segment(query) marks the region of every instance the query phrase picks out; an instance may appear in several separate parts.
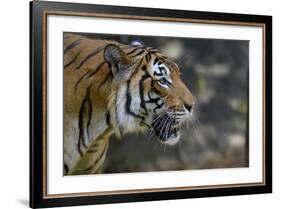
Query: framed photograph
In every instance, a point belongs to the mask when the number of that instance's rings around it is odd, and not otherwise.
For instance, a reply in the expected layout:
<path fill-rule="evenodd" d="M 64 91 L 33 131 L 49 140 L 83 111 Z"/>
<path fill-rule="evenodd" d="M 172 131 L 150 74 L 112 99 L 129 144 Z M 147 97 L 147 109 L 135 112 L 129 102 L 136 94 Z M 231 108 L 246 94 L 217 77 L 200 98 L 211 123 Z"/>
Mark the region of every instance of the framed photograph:
<path fill-rule="evenodd" d="M 30 182 L 30 208 L 145 201 L 247 194 L 270 193 L 272 189 L 272 60 L 272 16 L 267 16 L 129 7 L 35 1 L 30 3 Z"/>

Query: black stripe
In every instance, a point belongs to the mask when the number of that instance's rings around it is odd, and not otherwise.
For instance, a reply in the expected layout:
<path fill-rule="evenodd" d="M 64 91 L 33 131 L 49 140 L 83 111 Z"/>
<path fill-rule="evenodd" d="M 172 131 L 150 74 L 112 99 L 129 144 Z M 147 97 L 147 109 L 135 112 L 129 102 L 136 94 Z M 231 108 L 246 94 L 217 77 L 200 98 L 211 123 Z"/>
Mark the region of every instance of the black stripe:
<path fill-rule="evenodd" d="M 115 115 L 116 123 L 119 124 L 118 111 L 117 98 L 115 100 Z M 118 94 L 117 95 L 118 97 Z"/>
<path fill-rule="evenodd" d="M 128 55 L 133 54 L 135 52 L 139 49 L 143 48 L 145 47 L 141 46 L 139 47 L 135 47 L 134 49 L 127 53 L 125 54 Z"/>
<path fill-rule="evenodd" d="M 100 144 L 99 142 L 105 139 L 104 137 L 99 137 L 95 139 L 94 140 L 94 145 L 91 146 L 87 151 L 87 152 L 92 153 L 98 151 Z"/>
<path fill-rule="evenodd" d="M 158 56 L 157 54 L 162 54 L 157 50 L 150 50 L 150 53 L 155 55 Z"/>
<path fill-rule="evenodd" d="M 158 67 L 158 68 L 163 75 L 163 70 L 164 72 L 164 73 L 167 77 L 167 73 L 166 68 L 162 67 Z"/>
<path fill-rule="evenodd" d="M 134 113 L 130 110 L 131 101 L 130 88 L 130 81 L 138 71 L 138 70 L 140 67 L 143 61 L 144 57 L 143 57 L 140 62 L 139 62 L 137 67 L 136 67 L 134 71 L 130 77 L 130 78 L 127 82 L 127 93 L 126 91 L 127 98 L 125 108 L 127 113 L 128 113 L 136 117 L 141 118 L 141 122 L 144 121 L 145 118 L 142 116 L 138 115 Z M 118 114 L 118 107 L 116 103 L 115 106 L 116 120 L 117 124 L 119 123 Z M 145 69 L 142 70 L 145 70 L 147 73 L 146 68 L 146 66 Z M 116 101 L 117 103 L 117 100 Z"/>
<path fill-rule="evenodd" d="M 88 98 L 88 105 L 89 103 L 88 112 L 88 116 L 87 127 L 87 131 L 88 139 L 90 138 L 89 129 L 92 118 L 92 104 L 90 96 L 90 89 L 92 88 L 88 88 L 87 90 Z"/>
<path fill-rule="evenodd" d="M 145 74 L 142 77 L 139 83 L 139 91 L 141 103 L 140 102 L 140 107 L 144 109 L 146 116 L 148 113 L 147 109 L 145 105 L 144 94 L 144 82 L 148 77 L 149 79 L 149 76 L 145 70 Z"/>
<path fill-rule="evenodd" d="M 99 151 L 100 148 L 98 147 L 102 144 L 99 143 L 103 140 L 105 140 L 105 137 L 99 137 L 95 139 L 94 140 L 94 144 L 91 146 L 90 147 L 87 151 L 87 153 L 94 153 L 98 151 Z"/>
<path fill-rule="evenodd" d="M 159 97 L 153 98 L 152 99 L 151 94 L 149 91 L 148 94 L 149 100 L 145 101 L 147 103 L 155 103 L 157 106 L 157 102 L 162 99 Z"/>
<path fill-rule="evenodd" d="M 100 52 L 104 49 L 104 46 L 101 46 L 99 47 L 92 52 L 84 58 L 81 62 L 76 68 L 77 69 L 78 69 L 88 60 L 92 57 L 99 53 Z"/>
<path fill-rule="evenodd" d="M 94 70 L 96 71 L 89 71 L 82 76 L 81 77 L 77 82 L 76 82 L 74 91 L 76 92 L 77 90 L 77 88 L 81 81 L 86 77 L 87 79 L 92 76 L 94 75 L 99 71 L 103 64 L 105 64 L 105 62 L 103 62 Z"/>
<path fill-rule="evenodd" d="M 131 79 L 137 74 L 142 63 L 144 59 L 144 57 L 142 57 L 142 58 L 135 69 L 134 68 L 134 72 L 131 74 L 130 79 Z M 141 69 L 146 71 L 146 65 L 144 70 L 143 68 Z"/>
<path fill-rule="evenodd" d="M 110 112 L 108 110 L 106 113 L 106 124 L 109 125 L 110 125 Z"/>
<path fill-rule="evenodd" d="M 64 165 L 65 174 L 67 174 L 69 172 L 69 168 L 67 164 L 66 163 L 62 164 Z"/>
<path fill-rule="evenodd" d="M 75 62 L 78 57 L 82 51 L 83 50 L 79 51 L 71 61 L 64 66 L 64 70 L 65 69 Z"/>
<path fill-rule="evenodd" d="M 159 59 L 157 58 L 156 57 L 153 63 L 154 66 L 158 61 L 159 63 Z"/>
<path fill-rule="evenodd" d="M 168 60 L 169 62 L 169 58 L 165 56 L 162 54 L 161 53 L 161 52 L 154 50 L 155 51 L 150 51 L 152 55 L 153 54 L 163 61 Z"/>
<path fill-rule="evenodd" d="M 79 136 L 78 138 L 77 149 L 81 157 L 82 155 L 83 157 L 83 151 L 82 153 L 81 145 L 83 138 L 82 140 L 83 134 L 83 108 L 86 101 L 85 97 L 84 99 L 81 106 L 79 113 L 78 128 L 79 126 Z"/>
<path fill-rule="evenodd" d="M 145 51 L 146 50 L 141 50 L 141 51 L 134 55 L 131 56 L 134 57 L 135 57 L 140 55 L 144 53 Z"/>
<path fill-rule="evenodd" d="M 127 82 L 127 86 L 126 99 L 127 97 L 125 108 L 127 113 L 137 118 L 139 118 L 143 121 L 145 118 L 142 116 L 135 113 L 130 109 L 131 103 L 132 97 L 131 99 L 130 88 L 130 84 L 131 80 L 129 79 Z"/>
<path fill-rule="evenodd" d="M 77 88 L 79 84 L 83 79 L 84 78 L 91 72 L 89 71 L 82 76 L 81 77 L 76 83 L 75 86 L 74 90 L 76 94 Z"/>
<path fill-rule="evenodd" d="M 64 50 L 64 54 L 68 53 L 66 52 L 78 45 L 81 41 L 82 40 L 84 39 L 79 38 L 81 39 L 76 40 L 67 46 Z"/>
<path fill-rule="evenodd" d="M 104 137 L 99 137 L 95 139 L 95 143 L 96 142 L 100 141 L 104 139 Z M 95 146 L 95 145 L 94 144 L 94 146 Z"/>
<path fill-rule="evenodd" d="M 104 148 L 102 152 L 99 156 L 94 162 L 94 163 L 90 165 L 90 166 L 86 168 L 86 171 L 90 171 L 101 159 L 105 153 L 107 149 L 108 145 L 108 143 Z"/>
<path fill-rule="evenodd" d="M 119 62 L 116 62 L 114 65 L 115 68 L 117 73 L 118 73 L 120 69 L 119 68 Z M 111 69 L 111 68 L 110 67 L 110 69 Z"/>
<path fill-rule="evenodd" d="M 86 149 L 87 147 L 85 140 L 86 136 L 85 136 L 83 131 L 84 127 L 84 123 L 85 119 L 84 116 L 85 112 L 84 112 L 87 108 L 92 110 L 91 103 L 89 95 L 90 90 L 92 86 L 88 86 L 86 94 L 82 102 L 81 107 L 79 113 L 78 128 L 79 126 L 79 136 L 77 146 L 78 151 L 81 157 L 83 155 L 82 148 L 83 145 Z M 87 114 L 88 118 L 87 124 L 90 124 L 89 120 L 91 119 L 90 115 L 88 115 L 89 114 L 89 110 Z"/>
<path fill-rule="evenodd" d="M 166 81 L 169 85 L 170 86 L 173 84 L 169 81 L 167 79 Z"/>
<path fill-rule="evenodd" d="M 154 75 L 159 76 L 164 76 L 162 72 L 158 73 L 155 71 L 154 70 Z"/>
<path fill-rule="evenodd" d="M 95 75 L 101 68 L 106 62 L 103 62 L 99 64 L 95 70 L 96 71 L 91 72 L 87 77 L 88 78 Z"/>
<path fill-rule="evenodd" d="M 145 56 L 145 58 L 148 64 L 150 62 L 151 58 L 151 54 L 148 52 Z"/>
<path fill-rule="evenodd" d="M 154 103 L 159 106 L 158 103 L 161 99 L 162 101 L 161 97 L 153 98 L 151 96 L 151 92 L 152 91 L 157 94 L 161 96 L 160 93 L 160 91 L 159 91 L 155 88 L 153 84 L 154 84 L 153 78 L 152 78 L 147 71 L 147 67 L 145 66 L 143 66 L 142 70 L 144 70 L 149 77 L 151 77 L 151 83 L 150 81 L 151 90 L 150 92 L 149 90 L 148 94 L 149 100 L 147 101 L 143 101 L 146 103 Z M 161 107 L 163 106 L 162 104 Z"/>
<path fill-rule="evenodd" d="M 169 58 L 161 54 L 160 57 L 165 60 L 169 60 Z"/>
<path fill-rule="evenodd" d="M 165 103 L 165 102 L 163 99 L 162 102 L 160 104 L 156 103 L 157 106 L 153 109 L 153 112 L 156 113 L 156 110 L 162 108 Z"/>
<path fill-rule="evenodd" d="M 98 143 L 96 143 L 97 142 L 105 138 L 101 137 L 98 137 L 98 139 L 96 139 L 95 138 L 95 144 L 93 145 L 91 150 L 98 149 L 98 148 L 100 144 Z M 92 152 L 94 151 L 90 151 L 90 153 Z"/>
<path fill-rule="evenodd" d="M 97 90 L 97 94 L 99 94 L 99 91 L 102 86 L 106 83 L 108 79 L 113 77 L 113 75 L 111 69 L 107 74 L 103 81 L 102 82 L 99 86 Z"/>
<path fill-rule="evenodd" d="M 100 171 L 101 173 L 101 171 L 103 167 L 103 163 L 100 163 L 100 165 L 94 169 L 95 170 L 91 172 L 95 172 L 93 173 L 98 174 Z"/>

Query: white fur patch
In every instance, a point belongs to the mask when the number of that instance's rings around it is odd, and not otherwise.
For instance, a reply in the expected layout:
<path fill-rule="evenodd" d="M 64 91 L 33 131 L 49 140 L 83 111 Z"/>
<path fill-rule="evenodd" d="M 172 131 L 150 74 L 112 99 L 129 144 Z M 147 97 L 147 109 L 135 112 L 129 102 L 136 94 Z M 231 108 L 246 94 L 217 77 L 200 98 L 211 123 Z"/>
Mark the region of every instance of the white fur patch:
<path fill-rule="evenodd" d="M 176 137 L 170 138 L 165 141 L 161 141 L 162 143 L 167 145 L 172 146 L 176 144 L 177 144 L 177 143 L 180 139 L 180 134 Z"/>
<path fill-rule="evenodd" d="M 127 90 L 126 85 L 121 85 L 118 91 L 117 100 L 117 120 L 119 124 L 118 124 L 121 128 L 122 126 L 123 133 L 137 132 L 140 131 L 141 127 L 139 125 L 139 119 L 131 115 L 126 112 L 126 108 L 127 96 L 126 98 Z M 131 93 L 131 100 L 130 110 L 137 114 L 140 108 L 140 101 L 139 96 L 135 96 L 139 93 L 138 92 L 136 88 L 135 91 Z"/>

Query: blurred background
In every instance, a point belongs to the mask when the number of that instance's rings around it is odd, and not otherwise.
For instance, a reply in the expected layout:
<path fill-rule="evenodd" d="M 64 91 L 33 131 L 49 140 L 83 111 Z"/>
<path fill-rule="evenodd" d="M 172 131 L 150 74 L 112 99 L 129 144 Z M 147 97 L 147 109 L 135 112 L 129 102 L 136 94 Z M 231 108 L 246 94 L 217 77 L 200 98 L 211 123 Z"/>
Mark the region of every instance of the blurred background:
<path fill-rule="evenodd" d="M 180 142 L 174 146 L 165 146 L 159 143 L 155 137 L 148 139 L 149 134 L 137 135 L 127 135 L 122 140 L 112 137 L 109 149 L 107 155 L 104 173 L 139 172 L 152 171 L 175 170 L 202 169 L 244 167 L 248 166 L 248 85 L 249 51 L 249 42 L 246 40 L 227 40 L 207 39 L 163 37 L 128 35 L 88 34 L 83 33 L 82 35 L 93 38 L 106 39 L 114 40 L 126 44 L 130 44 L 135 41 L 139 42 L 145 46 L 149 46 L 157 49 L 166 56 L 177 63 L 182 73 L 181 78 L 191 91 L 194 96 L 196 104 L 194 111 L 194 117 L 189 122 L 186 128 L 182 129 L 182 134 Z"/>

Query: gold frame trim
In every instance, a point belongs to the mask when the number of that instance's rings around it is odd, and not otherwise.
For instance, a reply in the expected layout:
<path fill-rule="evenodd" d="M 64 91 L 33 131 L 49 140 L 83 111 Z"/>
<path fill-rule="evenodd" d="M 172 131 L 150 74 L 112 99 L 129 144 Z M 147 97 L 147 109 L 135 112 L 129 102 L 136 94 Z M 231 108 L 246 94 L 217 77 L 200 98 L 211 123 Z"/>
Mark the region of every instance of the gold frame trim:
<path fill-rule="evenodd" d="M 265 75 L 266 71 L 265 64 L 266 32 L 266 25 L 263 23 L 244 22 L 232 21 L 206 20 L 186 18 L 174 18 L 158 17 L 146 16 L 122 15 L 116 14 L 94 13 L 71 12 L 43 10 L 43 20 L 42 24 L 43 28 L 43 32 L 42 36 L 43 44 L 42 61 L 43 59 L 42 74 L 42 84 L 43 108 L 42 118 L 43 126 L 42 130 L 43 138 L 43 161 L 42 165 L 43 169 L 43 199 L 88 196 L 113 195 L 120 194 L 130 194 L 146 192 L 147 193 L 160 192 L 189 190 L 208 189 L 214 189 L 234 187 L 264 186 L 266 184 L 265 179 L 265 157 L 266 147 L 265 138 L 266 134 L 265 125 L 266 111 L 265 90 L 266 82 Z M 263 35 L 262 42 L 263 40 L 263 58 L 262 62 L 263 82 L 263 90 L 262 94 L 263 104 L 263 116 L 262 114 L 263 125 L 262 136 L 263 134 L 262 171 L 262 182 L 258 182 L 235 184 L 231 184 L 191 186 L 176 187 L 156 188 L 144 189 L 122 190 L 95 192 L 61 193 L 63 194 L 48 194 L 47 189 L 47 38 L 47 15 L 76 16 L 81 17 L 114 18 L 119 19 L 142 20 L 158 21 L 177 22 L 189 23 L 212 24 L 226 25 L 243 26 L 262 27 Z"/>

